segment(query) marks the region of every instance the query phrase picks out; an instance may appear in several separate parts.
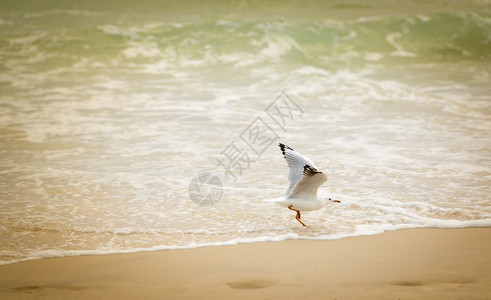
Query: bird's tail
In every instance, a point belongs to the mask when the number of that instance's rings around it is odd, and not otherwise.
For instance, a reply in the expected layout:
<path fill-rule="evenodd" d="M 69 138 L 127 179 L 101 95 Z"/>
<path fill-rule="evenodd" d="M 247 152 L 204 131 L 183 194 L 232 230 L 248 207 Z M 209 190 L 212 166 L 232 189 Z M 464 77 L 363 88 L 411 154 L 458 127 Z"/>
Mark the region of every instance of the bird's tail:
<path fill-rule="evenodd" d="M 272 202 L 276 203 L 281 201 L 284 200 L 284 197 L 277 197 L 279 198 L 274 198 L 262 199 L 262 201 L 267 202 Z"/>

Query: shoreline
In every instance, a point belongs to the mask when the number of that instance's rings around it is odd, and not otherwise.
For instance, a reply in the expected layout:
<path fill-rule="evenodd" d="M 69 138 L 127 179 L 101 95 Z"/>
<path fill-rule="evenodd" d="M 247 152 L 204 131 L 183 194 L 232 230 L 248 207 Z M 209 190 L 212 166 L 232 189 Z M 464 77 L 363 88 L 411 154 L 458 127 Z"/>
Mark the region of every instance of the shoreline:
<path fill-rule="evenodd" d="M 0 299 L 31 299 L 35 298 L 68 299 L 76 298 L 161 299 L 197 298 L 204 299 L 231 297 L 242 299 L 265 297 L 290 299 L 308 296 L 312 298 L 333 299 L 443 299 L 491 299 L 491 228 L 439 229 L 422 228 L 391 231 L 375 235 L 351 237 L 335 240 L 291 240 L 275 242 L 245 243 L 232 246 L 220 246 L 132 253 L 48 258 L 14 263 L 0 266 Z"/>
<path fill-rule="evenodd" d="M 13 264 L 49 259 L 74 257 L 89 256 L 124 255 L 152 252 L 188 250 L 211 247 L 222 247 L 235 246 L 245 244 L 255 244 L 290 241 L 334 241 L 344 239 L 378 235 L 396 231 L 407 230 L 433 229 L 440 230 L 491 228 L 491 219 L 486 219 L 467 221 L 456 221 L 466 224 L 453 224 L 449 226 L 446 224 L 436 224 L 432 227 L 404 227 L 396 227 L 373 233 L 352 233 L 340 236 L 332 237 L 323 236 L 319 238 L 298 237 L 292 238 L 284 234 L 281 238 L 276 238 L 267 237 L 266 239 L 262 238 L 240 238 L 218 242 L 205 243 L 196 245 L 192 244 L 181 246 L 156 246 L 148 248 L 139 248 L 124 250 L 110 250 L 106 252 L 100 252 L 100 250 L 59 250 L 65 253 L 56 255 L 54 254 L 49 255 L 45 254 L 7 262 L 0 262 L 0 267 Z M 45 250 L 40 253 L 48 252 Z"/>

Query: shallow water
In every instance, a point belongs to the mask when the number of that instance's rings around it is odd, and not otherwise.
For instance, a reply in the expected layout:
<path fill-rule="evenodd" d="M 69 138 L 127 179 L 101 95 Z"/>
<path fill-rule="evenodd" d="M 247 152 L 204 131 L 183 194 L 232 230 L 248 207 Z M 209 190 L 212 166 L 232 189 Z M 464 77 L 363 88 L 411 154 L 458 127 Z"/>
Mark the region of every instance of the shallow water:
<path fill-rule="evenodd" d="M 0 263 L 43 257 L 181 248 L 242 242 L 306 238 L 332 239 L 403 228 L 491 226 L 491 136 L 491 18 L 489 2 L 426 1 L 422 4 L 384 1 L 366 2 L 287 2 L 280 7 L 269 1 L 243 3 L 239 8 L 219 3 L 142 1 L 122 7 L 108 1 L 26 1 L 0 4 L 0 241 Z M 276 144 L 281 141 L 311 158 L 330 180 L 321 187 L 320 194 L 341 199 L 343 203 L 301 215 L 308 228 L 301 228 L 291 211 L 263 200 L 283 195 L 288 185 L 286 165 Z M 189 199 L 188 188 L 194 176 L 205 171 L 217 175 L 223 184 L 223 193 L 215 206 L 198 206 Z M 240 172 L 228 173 L 217 162 L 233 146 L 247 155 Z M 258 124 L 267 129 L 266 137 L 250 147 L 252 131 Z M 283 104 L 284 120 L 272 113 L 278 104 Z"/>

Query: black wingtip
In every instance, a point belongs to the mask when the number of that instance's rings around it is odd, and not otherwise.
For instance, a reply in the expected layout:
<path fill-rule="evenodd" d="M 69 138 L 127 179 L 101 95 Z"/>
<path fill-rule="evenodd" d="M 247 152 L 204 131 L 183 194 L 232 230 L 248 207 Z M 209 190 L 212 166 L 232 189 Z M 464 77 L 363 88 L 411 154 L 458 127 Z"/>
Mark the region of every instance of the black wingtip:
<path fill-rule="evenodd" d="M 318 171 L 316 171 L 318 170 L 308 165 L 304 165 L 304 169 L 303 173 L 305 174 L 306 173 L 323 173 Z"/>
<path fill-rule="evenodd" d="M 285 148 L 294 151 L 292 148 L 282 143 L 279 143 L 279 146 L 281 150 L 283 155 L 285 155 Z"/>

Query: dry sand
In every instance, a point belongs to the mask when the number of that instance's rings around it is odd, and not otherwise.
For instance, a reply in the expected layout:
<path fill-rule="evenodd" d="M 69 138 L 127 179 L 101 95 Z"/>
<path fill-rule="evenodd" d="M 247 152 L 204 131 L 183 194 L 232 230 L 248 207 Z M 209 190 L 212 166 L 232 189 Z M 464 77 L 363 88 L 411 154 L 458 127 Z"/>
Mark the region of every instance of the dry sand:
<path fill-rule="evenodd" d="M 292 241 L 246 244 L 240 245 L 118 255 L 72 257 L 39 260 L 0 266 L 0 299 L 309 299 L 491 299 L 491 228 L 453 230 L 423 229 L 395 231 L 373 236 L 368 236 L 329 241 Z"/>

